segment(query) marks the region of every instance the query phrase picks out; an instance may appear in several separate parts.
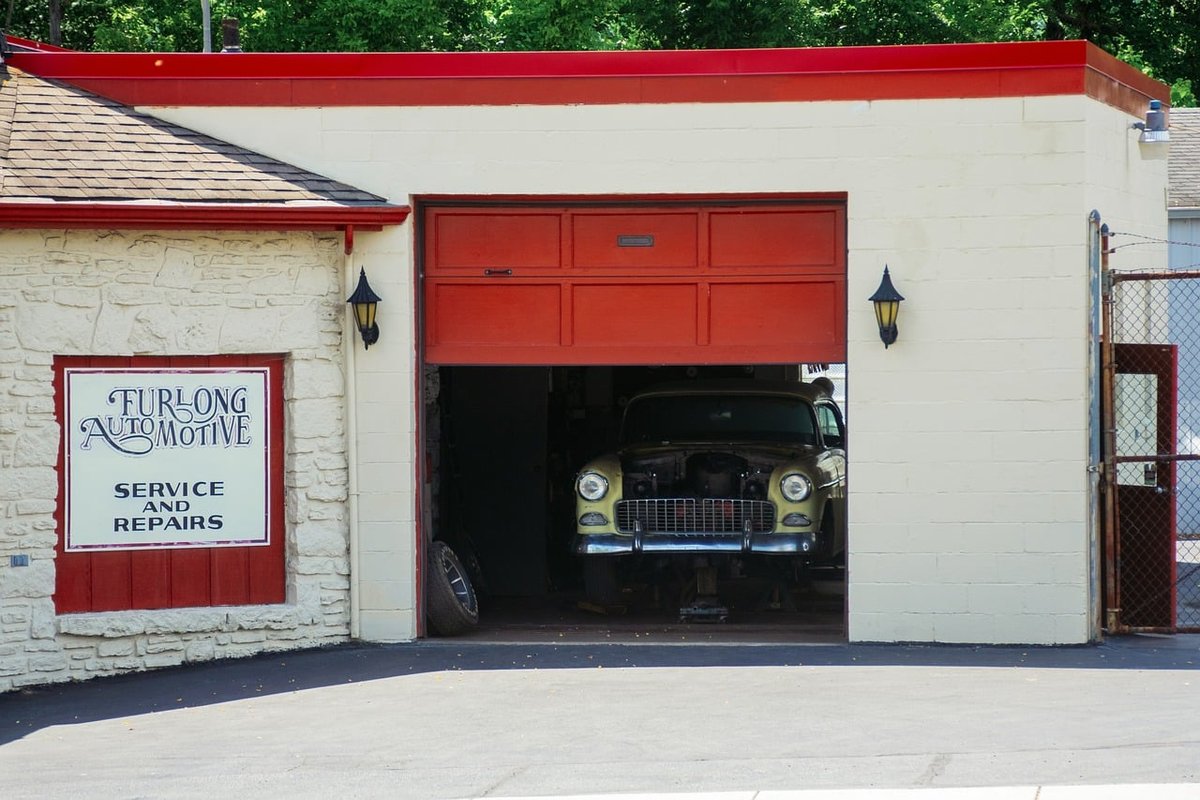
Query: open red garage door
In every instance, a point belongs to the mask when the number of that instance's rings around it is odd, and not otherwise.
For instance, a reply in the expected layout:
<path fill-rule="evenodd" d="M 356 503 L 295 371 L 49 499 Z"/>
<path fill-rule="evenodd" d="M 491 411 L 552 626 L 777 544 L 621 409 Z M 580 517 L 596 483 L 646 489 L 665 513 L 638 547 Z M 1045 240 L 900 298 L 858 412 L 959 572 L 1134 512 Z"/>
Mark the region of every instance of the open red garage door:
<path fill-rule="evenodd" d="M 441 365 L 830 363 L 845 361 L 845 207 L 841 202 L 788 200 L 678 204 L 426 205 L 423 215 L 425 361 Z"/>

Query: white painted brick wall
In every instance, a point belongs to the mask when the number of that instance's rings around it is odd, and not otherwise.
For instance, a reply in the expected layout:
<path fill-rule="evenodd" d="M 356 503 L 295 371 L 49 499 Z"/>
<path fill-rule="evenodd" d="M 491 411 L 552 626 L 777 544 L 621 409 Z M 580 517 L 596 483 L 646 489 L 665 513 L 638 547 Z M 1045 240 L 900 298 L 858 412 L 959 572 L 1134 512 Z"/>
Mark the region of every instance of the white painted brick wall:
<path fill-rule="evenodd" d="M 423 195 L 847 192 L 848 202 L 850 493 L 850 636 L 854 640 L 1049 643 L 1086 641 L 1090 617 L 1087 451 L 1087 213 L 1093 209 L 1146 236 L 1165 236 L 1165 162 L 1139 149 L 1128 127 L 1134 118 L 1084 96 L 958 100 L 613 106 L 283 109 L 148 108 L 151 113 L 349 182 L 402 203 Z M 411 573 L 413 489 L 386 475 L 382 459 L 372 494 L 362 496 L 363 550 Z M 357 371 L 360 435 L 412 433 L 396 421 L 413 419 L 413 379 L 371 349 Z M 383 333 L 413 329 L 411 231 L 405 229 L 362 244 L 363 257 L 404 301 L 380 306 Z M 901 312 L 899 343 L 883 350 L 868 302 L 886 262 L 907 301 Z M 387 636 L 413 636 L 411 607 L 363 609 L 364 630 L 387 630 Z M 971 606 L 971 587 L 997 587 L 979 612 Z M 400 449 L 395 465 L 411 463 L 411 449 Z M 397 357 L 409 357 L 413 349 L 388 346 Z"/>
<path fill-rule="evenodd" d="M 344 641 L 349 631 L 349 573 L 346 512 L 347 474 L 341 335 L 344 315 L 340 236 L 304 234 L 45 231 L 0 231 L 0 692 L 22 686 Z M 60 435 L 53 408 L 52 365 L 55 355 L 191 355 L 285 352 L 285 483 L 288 603 L 278 605 L 55 615 L 53 604 L 57 449 Z M 10 555 L 29 555 L 30 567 L 10 567 Z"/>

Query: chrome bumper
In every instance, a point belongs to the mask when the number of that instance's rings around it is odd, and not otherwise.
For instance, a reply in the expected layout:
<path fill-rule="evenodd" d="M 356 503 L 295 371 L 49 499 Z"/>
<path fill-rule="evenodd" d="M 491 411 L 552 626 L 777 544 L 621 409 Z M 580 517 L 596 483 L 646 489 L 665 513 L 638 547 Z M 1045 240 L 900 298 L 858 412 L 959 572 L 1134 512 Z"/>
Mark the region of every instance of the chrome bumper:
<path fill-rule="evenodd" d="M 817 536 L 816 532 L 790 533 L 649 533 L 637 531 L 631 534 L 604 533 L 600 534 L 574 534 L 570 550 L 577 555 L 617 555 L 643 553 L 746 553 L 803 555 L 817 551 Z"/>

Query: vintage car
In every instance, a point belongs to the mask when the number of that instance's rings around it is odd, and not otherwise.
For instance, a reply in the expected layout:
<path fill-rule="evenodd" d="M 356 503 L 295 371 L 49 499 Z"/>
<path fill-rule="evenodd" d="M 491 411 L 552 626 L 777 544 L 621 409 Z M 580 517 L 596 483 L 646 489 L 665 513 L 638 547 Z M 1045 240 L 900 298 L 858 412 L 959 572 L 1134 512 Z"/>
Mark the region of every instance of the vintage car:
<path fill-rule="evenodd" d="M 828 380 L 803 383 L 747 381 L 697 382 L 664 386 L 637 394 L 625 408 L 617 451 L 592 460 L 579 471 L 575 484 L 576 526 L 571 549 L 583 558 L 584 586 L 591 601 L 612 603 L 618 583 L 618 570 L 641 557 L 675 556 L 676 563 L 721 562 L 722 557 L 788 559 L 798 563 L 835 562 L 845 554 L 845 434 L 842 414 L 832 398 Z"/>

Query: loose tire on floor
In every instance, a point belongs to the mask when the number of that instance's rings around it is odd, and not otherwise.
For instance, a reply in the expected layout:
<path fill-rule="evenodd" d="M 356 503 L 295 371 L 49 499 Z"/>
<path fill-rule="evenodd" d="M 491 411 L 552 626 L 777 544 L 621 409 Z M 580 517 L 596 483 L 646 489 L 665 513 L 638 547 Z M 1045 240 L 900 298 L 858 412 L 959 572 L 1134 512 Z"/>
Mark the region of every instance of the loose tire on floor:
<path fill-rule="evenodd" d="M 435 635 L 450 636 L 462 633 L 478 624 L 478 605 L 475 592 L 467 572 L 454 552 L 444 542 L 437 541 L 430 543 L 426 586 L 426 617 L 431 630 Z"/>
<path fill-rule="evenodd" d="M 490 595 L 490 590 L 475 548 L 469 537 L 465 537 L 453 542 L 452 549 L 463 566 L 475 592 L 476 597 L 485 603 Z"/>

